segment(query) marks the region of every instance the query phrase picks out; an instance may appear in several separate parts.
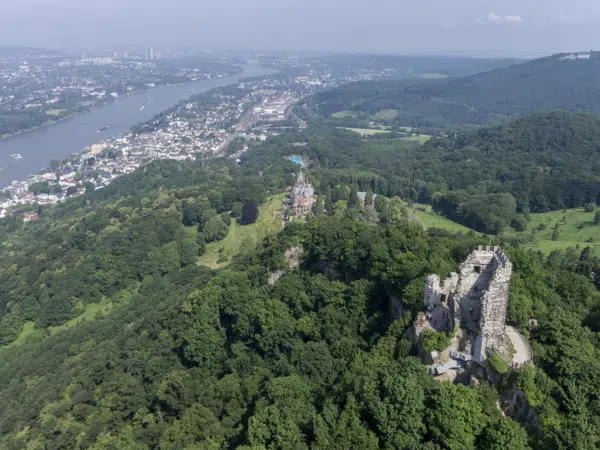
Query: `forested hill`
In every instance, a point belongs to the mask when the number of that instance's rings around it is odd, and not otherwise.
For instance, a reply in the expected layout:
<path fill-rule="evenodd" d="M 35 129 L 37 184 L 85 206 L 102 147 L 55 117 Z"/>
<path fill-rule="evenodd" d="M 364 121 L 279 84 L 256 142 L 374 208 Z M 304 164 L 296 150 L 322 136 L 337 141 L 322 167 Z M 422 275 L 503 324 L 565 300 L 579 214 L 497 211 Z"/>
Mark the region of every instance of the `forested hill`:
<path fill-rule="evenodd" d="M 596 82 L 600 76 L 600 53 L 592 53 L 589 59 L 564 59 L 566 55 L 555 55 L 466 77 L 431 80 L 377 81 L 356 83 L 318 94 L 306 101 L 310 106 L 325 117 L 343 111 L 355 113 L 344 117 L 346 122 L 359 121 L 364 115 L 371 117 L 382 110 L 393 110 L 396 115 L 390 115 L 386 123 L 393 125 L 416 127 L 422 129 L 449 130 L 492 122 L 541 110 L 559 109 L 600 113 L 600 85 Z"/>
<path fill-rule="evenodd" d="M 458 194 L 457 212 L 467 219 L 481 219 L 485 227 L 516 212 L 515 188 L 537 199 L 538 185 L 560 189 L 540 194 L 554 203 L 569 193 L 570 181 L 591 183 L 599 120 L 584 114 L 554 113 L 536 115 L 478 133 L 435 139 L 423 147 L 400 139 L 369 141 L 352 132 L 324 127 L 281 135 L 250 150 L 241 167 L 228 160 L 155 161 L 101 189 L 40 210 L 39 221 L 24 223 L 19 215 L 0 219 L 0 449 L 185 450 L 318 450 L 367 449 L 463 450 L 594 449 L 600 445 L 600 260 L 587 248 L 543 256 L 505 245 L 514 267 L 507 319 L 531 339 L 536 362 L 514 371 L 501 365 L 484 381 L 467 385 L 436 382 L 422 363 L 412 342 L 404 337 L 422 308 L 425 276 L 454 271 L 474 247 L 490 240 L 474 233 L 453 235 L 408 221 L 400 198 L 426 197 L 446 208 Z M 199 265 L 199 255 L 256 216 L 256 205 L 286 190 L 300 168 L 286 158 L 298 153 L 313 160 L 307 174 L 321 198 L 306 221 L 296 221 L 255 245 L 243 243 L 227 267 L 215 270 Z M 400 299 L 404 311 L 396 321 L 390 314 L 390 299 Z M 380 195 L 360 201 L 357 188 Z M 291 248 L 300 261 L 292 268 L 286 255 Z M 517 391 L 523 411 L 511 408 Z"/>
<path fill-rule="evenodd" d="M 600 119 L 590 114 L 557 111 L 536 113 L 499 125 L 433 139 L 422 145 L 400 139 L 362 139 L 358 133 L 335 128 L 314 128 L 300 134 L 283 136 L 268 142 L 248 156 L 248 164 L 264 164 L 298 151 L 293 142 L 306 141 L 301 151 L 313 161 L 313 175 L 318 178 L 322 193 L 326 196 L 340 184 L 355 185 L 363 191 L 371 187 L 376 193 L 431 204 L 441 213 L 473 229 L 488 233 L 499 233 L 516 218 L 521 219 L 530 212 L 543 212 L 600 203 Z M 333 202 L 339 199 L 333 194 Z"/>

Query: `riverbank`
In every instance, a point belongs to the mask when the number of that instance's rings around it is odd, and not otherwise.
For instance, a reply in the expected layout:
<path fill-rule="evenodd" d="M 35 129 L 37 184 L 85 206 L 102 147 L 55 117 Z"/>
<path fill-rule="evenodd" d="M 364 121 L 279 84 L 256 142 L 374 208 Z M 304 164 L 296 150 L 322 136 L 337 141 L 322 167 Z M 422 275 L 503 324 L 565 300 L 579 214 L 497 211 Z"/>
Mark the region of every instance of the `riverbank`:
<path fill-rule="evenodd" d="M 133 95 L 150 92 L 161 89 L 173 87 L 183 86 L 203 81 L 216 80 L 223 78 L 237 76 L 244 73 L 242 66 L 235 66 L 240 68 L 241 70 L 214 78 L 207 78 L 200 80 L 191 80 L 187 82 L 179 83 L 169 83 L 162 85 L 128 92 L 115 98 L 111 96 L 104 102 L 89 107 L 83 110 L 76 111 L 55 120 L 48 121 L 38 125 L 12 133 L 4 134 L 0 136 L 0 141 L 6 140 L 27 134 L 34 131 L 59 124 L 60 122 L 80 116 L 89 112 L 109 105 L 114 103 L 120 99 L 126 98 Z"/>
<path fill-rule="evenodd" d="M 69 158 L 71 153 L 81 153 L 85 148 L 109 138 L 130 132 L 132 126 L 152 120 L 155 116 L 185 100 L 213 89 L 239 83 L 242 77 L 253 76 L 268 76 L 277 72 L 258 66 L 241 66 L 243 70 L 232 76 L 226 76 L 173 85 L 164 85 L 142 91 L 131 92 L 114 101 L 84 112 L 75 114 L 57 121 L 0 141 L 0 167 L 9 167 L 0 174 L 0 186 L 8 186 L 15 180 L 25 180 L 28 176 L 38 173 L 48 166 L 49 161 L 53 159 L 62 160 Z M 8 156 L 17 153 L 23 154 L 23 159 L 16 161 Z M 105 126 L 110 126 L 110 131 L 98 133 L 97 130 Z M 152 103 L 147 105 L 151 97 Z"/>

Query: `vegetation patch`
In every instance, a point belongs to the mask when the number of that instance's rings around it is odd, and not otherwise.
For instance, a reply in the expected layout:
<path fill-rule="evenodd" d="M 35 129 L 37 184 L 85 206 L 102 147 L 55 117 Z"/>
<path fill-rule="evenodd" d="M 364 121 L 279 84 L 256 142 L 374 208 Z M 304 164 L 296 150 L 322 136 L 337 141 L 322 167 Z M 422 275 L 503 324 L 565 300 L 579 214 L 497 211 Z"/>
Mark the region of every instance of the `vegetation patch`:
<path fill-rule="evenodd" d="M 586 212 L 584 208 L 576 208 L 543 213 L 530 213 L 526 230 L 518 232 L 511 228 L 506 230 L 505 235 L 510 236 L 528 236 L 533 240 L 524 247 L 542 251 L 545 255 L 555 250 L 563 250 L 569 248 L 584 248 L 589 246 L 593 249 L 596 256 L 600 256 L 600 225 L 595 224 L 595 211 Z M 556 240 L 552 239 L 554 233 Z"/>
<path fill-rule="evenodd" d="M 273 233 L 280 231 L 283 227 L 283 223 L 281 217 L 277 213 L 281 212 L 283 205 L 283 200 L 287 194 L 282 194 L 269 198 L 266 203 L 259 205 L 259 216 L 256 222 L 252 224 L 242 226 L 236 220 L 232 220 L 227 236 L 221 241 L 212 243 L 206 245 L 205 253 L 199 258 L 199 264 L 207 266 L 214 269 L 227 265 L 230 261 L 232 256 L 238 253 L 243 248 L 250 248 L 254 246 L 267 235 Z"/>
<path fill-rule="evenodd" d="M 398 112 L 398 110 L 394 109 L 385 109 L 376 113 L 373 117 L 374 120 L 392 120 L 397 116 Z"/>
<path fill-rule="evenodd" d="M 332 114 L 332 117 L 337 118 L 356 117 L 357 117 L 357 113 L 347 110 L 343 110 L 345 111 L 340 111 Z"/>
<path fill-rule="evenodd" d="M 423 225 L 425 229 L 434 228 L 438 228 L 446 230 L 453 233 L 467 233 L 473 230 L 465 226 L 457 223 L 438 214 L 432 211 L 431 206 L 416 204 L 411 208 L 409 208 L 410 213 Z"/>
<path fill-rule="evenodd" d="M 385 130 L 376 129 L 364 128 L 351 128 L 341 127 L 341 128 L 361 134 L 363 136 L 376 134 L 385 133 L 389 133 L 389 131 Z"/>

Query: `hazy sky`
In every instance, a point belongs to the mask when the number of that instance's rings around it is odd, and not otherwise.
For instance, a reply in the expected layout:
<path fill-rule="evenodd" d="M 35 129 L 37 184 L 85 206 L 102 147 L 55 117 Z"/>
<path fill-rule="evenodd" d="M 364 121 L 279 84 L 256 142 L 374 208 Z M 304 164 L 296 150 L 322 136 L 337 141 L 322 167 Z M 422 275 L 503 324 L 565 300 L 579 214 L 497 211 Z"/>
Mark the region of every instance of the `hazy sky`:
<path fill-rule="evenodd" d="M 483 52 L 492 51 L 518 55 L 547 53 L 561 51 L 600 49 L 600 0 L 258 0 L 0 0 L 0 45 L 22 45 L 60 47 L 132 45 L 155 48 L 184 45 L 210 49 L 300 49 L 330 51 L 367 51 L 409 53 Z"/>

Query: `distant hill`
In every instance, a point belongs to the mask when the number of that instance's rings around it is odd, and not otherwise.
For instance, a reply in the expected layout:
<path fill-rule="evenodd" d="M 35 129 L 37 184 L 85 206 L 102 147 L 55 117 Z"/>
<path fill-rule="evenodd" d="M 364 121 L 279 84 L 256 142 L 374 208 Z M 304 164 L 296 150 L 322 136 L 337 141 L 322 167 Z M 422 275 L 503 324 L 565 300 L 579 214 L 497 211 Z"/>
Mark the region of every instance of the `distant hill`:
<path fill-rule="evenodd" d="M 580 59 L 568 54 L 555 55 L 466 77 L 426 80 L 379 81 L 356 83 L 318 94 L 308 99 L 307 104 L 324 118 L 343 111 L 347 111 L 342 121 L 347 126 L 358 126 L 357 122 L 365 120 L 382 110 L 395 110 L 396 116 L 388 114 L 387 124 L 425 129 L 453 130 L 497 121 L 542 110 L 560 109 L 574 111 L 582 111 L 600 114 L 600 53 L 594 52 Z"/>
<path fill-rule="evenodd" d="M 376 193 L 434 205 L 434 210 L 453 220 L 478 231 L 489 233 L 499 233 L 519 214 L 525 216 L 530 212 L 543 212 L 581 207 L 589 203 L 600 204 L 600 117 L 586 113 L 574 113 L 566 111 L 536 112 L 501 124 L 432 139 L 423 145 L 401 139 L 364 139 L 359 134 L 337 128 L 311 127 L 303 135 L 283 136 L 267 143 L 248 156 L 248 164 L 265 163 L 299 150 L 288 142 L 307 142 L 301 152 L 313 161 L 312 169 L 321 187 L 329 185 L 332 190 L 340 183 L 356 183 L 364 191 L 371 185 Z"/>

